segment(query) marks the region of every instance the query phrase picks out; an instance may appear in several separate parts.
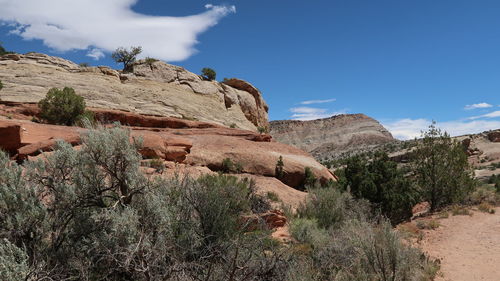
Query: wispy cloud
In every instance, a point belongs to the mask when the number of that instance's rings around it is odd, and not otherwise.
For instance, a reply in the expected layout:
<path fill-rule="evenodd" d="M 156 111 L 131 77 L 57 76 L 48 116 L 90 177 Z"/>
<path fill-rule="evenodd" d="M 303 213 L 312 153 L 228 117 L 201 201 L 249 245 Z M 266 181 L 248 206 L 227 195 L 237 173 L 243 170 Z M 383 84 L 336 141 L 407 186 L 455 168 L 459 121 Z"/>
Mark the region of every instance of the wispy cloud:
<path fill-rule="evenodd" d="M 300 102 L 300 104 L 304 105 L 319 104 L 328 103 L 336 101 L 336 99 L 334 98 L 330 99 L 320 100 L 309 100 Z"/>
<path fill-rule="evenodd" d="M 455 120 L 457 121 L 438 122 L 437 126 L 447 132 L 452 136 L 457 136 L 461 135 L 478 133 L 489 130 L 500 128 L 500 121 L 490 120 L 476 120 L 472 121 L 466 120 Z M 433 122 L 427 119 L 400 119 L 395 121 L 383 122 L 383 125 L 391 132 L 394 137 L 402 140 L 406 140 L 421 136 L 421 132 L 427 130 L 428 126 Z"/>
<path fill-rule="evenodd" d="M 207 4 L 205 12 L 184 17 L 150 16 L 134 12 L 131 7 L 136 4 L 139 0 L 37 0 L 0 0 L 0 21 L 10 26 L 10 33 L 18 35 L 27 40 L 38 39 L 42 40 L 45 45 L 58 51 L 83 50 L 89 50 L 88 56 L 97 59 L 102 58 L 102 51 L 110 52 L 119 47 L 142 46 L 144 51 L 142 56 L 149 56 L 168 61 L 179 61 L 187 58 L 197 51 L 193 48 L 197 41 L 197 36 L 218 23 L 221 18 L 236 11 L 235 6 L 222 6 Z"/>
<path fill-rule="evenodd" d="M 94 48 L 90 50 L 89 51 L 86 56 L 93 58 L 94 60 L 98 60 L 104 57 L 105 55 L 103 51 L 99 49 L 95 48 Z"/>
<path fill-rule="evenodd" d="M 470 117 L 467 119 L 473 120 L 485 118 L 496 118 L 500 117 L 500 111 L 494 111 L 486 114 Z"/>
<path fill-rule="evenodd" d="M 327 118 L 335 115 L 344 114 L 348 111 L 347 110 L 343 110 L 332 112 L 327 109 L 322 108 L 306 107 L 295 107 L 290 109 L 291 110 L 292 114 L 291 118 L 295 120 L 300 120 L 304 121 L 309 120 L 313 120 L 323 118 Z"/>
<path fill-rule="evenodd" d="M 465 110 L 469 110 L 480 109 L 489 108 L 493 107 L 493 105 L 486 103 L 482 102 L 484 103 L 480 103 L 468 105 L 467 104 L 464 108 Z"/>

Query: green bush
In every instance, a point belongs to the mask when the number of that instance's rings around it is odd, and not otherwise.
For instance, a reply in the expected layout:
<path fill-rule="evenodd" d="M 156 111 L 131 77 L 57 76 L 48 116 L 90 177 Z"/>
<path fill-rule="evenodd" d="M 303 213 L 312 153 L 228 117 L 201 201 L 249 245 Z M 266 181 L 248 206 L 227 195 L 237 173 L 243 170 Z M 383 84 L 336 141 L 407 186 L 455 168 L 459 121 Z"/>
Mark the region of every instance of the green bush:
<path fill-rule="evenodd" d="M 476 184 L 473 178 L 473 171 L 468 162 L 467 156 L 460 142 L 452 140 L 448 134 L 435 127 L 435 124 L 431 124 L 428 131 L 424 132 L 422 141 L 418 143 L 412 163 L 415 176 L 418 183 L 422 191 L 423 200 L 428 201 L 431 205 L 431 211 L 437 210 L 445 206 L 463 202 L 467 197 L 475 188 Z"/>
<path fill-rule="evenodd" d="M 309 245 L 314 248 L 319 248 L 324 246 L 328 242 L 330 238 L 327 231 L 325 229 L 318 227 L 318 223 L 315 219 L 299 218 L 293 220 L 290 224 L 289 231 L 293 238 L 302 243 L 305 243 Z"/>
<path fill-rule="evenodd" d="M 202 71 L 202 77 L 207 80 L 212 81 L 216 79 L 216 73 L 213 69 L 209 68 L 203 68 Z"/>
<path fill-rule="evenodd" d="M 303 186 L 306 187 L 312 187 L 316 184 L 317 180 L 315 176 L 310 167 L 305 167 L 304 174 L 304 181 Z"/>
<path fill-rule="evenodd" d="M 2 56 L 7 54 L 11 54 L 14 52 L 7 51 L 0 43 L 0 56 Z"/>
<path fill-rule="evenodd" d="M 83 117 L 85 110 L 85 102 L 83 98 L 75 93 L 75 91 L 71 88 L 66 87 L 62 90 L 55 88 L 49 90 L 45 98 L 38 103 L 40 110 L 40 117 L 49 123 L 54 124 L 72 125 Z"/>
<path fill-rule="evenodd" d="M 243 167 L 241 163 L 237 162 L 238 163 L 233 162 L 230 158 L 224 158 L 221 165 L 221 171 L 224 173 L 240 173 L 243 171 Z"/>
<path fill-rule="evenodd" d="M 147 65 L 151 66 L 156 62 L 160 60 L 154 58 L 148 57 L 147 56 L 144 60 Z"/>
<path fill-rule="evenodd" d="M 29 273 L 28 258 L 25 252 L 21 249 L 17 247 L 6 239 L 0 239 L 0 280 L 18 281 L 22 281 L 26 280 Z"/>
<path fill-rule="evenodd" d="M 405 172 L 399 168 L 395 162 L 391 161 L 386 153 L 378 151 L 370 161 L 360 157 L 354 157 L 347 160 L 344 175 L 345 181 L 343 184 L 345 188 L 349 188 L 352 194 L 357 198 L 364 198 L 377 206 L 385 216 L 389 218 L 394 225 L 409 218 L 412 216 L 412 208 L 418 201 L 418 194 L 416 189 L 412 183 L 405 177 Z"/>
<path fill-rule="evenodd" d="M 0 82 L 0 90 L 4 89 L 3 88 L 3 84 L 1 80 Z"/>
<path fill-rule="evenodd" d="M 332 228 L 338 228 L 346 221 L 352 219 L 364 219 L 369 212 L 369 208 L 367 203 L 361 200 L 355 200 L 349 193 L 333 188 L 315 188 L 309 190 L 309 193 L 305 203 L 300 206 L 297 211 L 299 217 L 316 220 L 319 227 L 327 229 Z"/>
<path fill-rule="evenodd" d="M 284 157 L 280 156 L 276 164 L 275 171 L 275 177 L 278 179 L 282 179 L 284 176 L 284 165 L 283 158 Z"/>

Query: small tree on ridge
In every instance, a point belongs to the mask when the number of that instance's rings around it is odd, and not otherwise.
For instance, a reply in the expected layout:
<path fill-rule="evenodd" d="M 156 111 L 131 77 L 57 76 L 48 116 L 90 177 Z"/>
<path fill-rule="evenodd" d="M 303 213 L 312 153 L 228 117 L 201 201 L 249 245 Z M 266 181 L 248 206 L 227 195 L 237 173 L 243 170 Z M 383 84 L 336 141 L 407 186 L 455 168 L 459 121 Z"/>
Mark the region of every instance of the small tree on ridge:
<path fill-rule="evenodd" d="M 142 51 L 142 47 L 138 46 L 136 47 L 131 47 L 130 49 L 126 49 L 122 47 L 116 49 L 112 54 L 112 58 L 118 63 L 123 63 L 124 65 L 123 71 L 126 72 L 131 71 L 132 66 L 135 61 L 136 61 L 137 57 Z"/>

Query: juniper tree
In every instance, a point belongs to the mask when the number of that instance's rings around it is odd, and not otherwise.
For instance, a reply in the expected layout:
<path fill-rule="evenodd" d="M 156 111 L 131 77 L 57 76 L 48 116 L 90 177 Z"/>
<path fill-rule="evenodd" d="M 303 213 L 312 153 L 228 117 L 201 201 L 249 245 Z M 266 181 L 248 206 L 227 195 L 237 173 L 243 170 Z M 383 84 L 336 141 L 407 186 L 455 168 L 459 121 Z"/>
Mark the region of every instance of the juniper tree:
<path fill-rule="evenodd" d="M 464 200 L 467 195 L 475 188 L 475 182 L 473 178 L 473 172 L 462 145 L 458 142 L 454 140 L 445 132 L 443 132 L 433 123 L 426 132 L 423 132 L 422 138 L 413 154 L 414 155 L 412 163 L 415 177 L 420 187 L 423 198 L 429 202 L 433 211 L 449 204 L 458 203 Z"/>

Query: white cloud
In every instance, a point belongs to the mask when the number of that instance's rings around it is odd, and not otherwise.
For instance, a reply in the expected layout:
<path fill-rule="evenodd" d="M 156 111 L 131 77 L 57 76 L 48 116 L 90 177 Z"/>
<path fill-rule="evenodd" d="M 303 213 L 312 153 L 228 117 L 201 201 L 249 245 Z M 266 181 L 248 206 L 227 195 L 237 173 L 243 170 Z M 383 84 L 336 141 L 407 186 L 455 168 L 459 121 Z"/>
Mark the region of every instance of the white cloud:
<path fill-rule="evenodd" d="M 309 120 L 313 120 L 323 118 L 327 118 L 332 116 L 341 114 L 345 114 L 347 110 L 342 110 L 335 112 L 331 112 L 330 113 L 328 109 L 321 108 L 305 107 L 294 107 L 289 110 L 293 113 L 291 117 L 294 120 L 300 120 L 304 121 Z"/>
<path fill-rule="evenodd" d="M 11 32 L 18 35 L 27 40 L 36 39 L 42 40 L 45 45 L 58 51 L 97 49 L 110 52 L 119 47 L 142 46 L 144 51 L 142 57 L 149 56 L 168 61 L 179 61 L 187 58 L 197 51 L 193 48 L 197 41 L 197 36 L 218 23 L 221 18 L 236 11 L 235 6 L 221 6 L 206 4 L 206 11 L 199 14 L 182 17 L 152 16 L 136 13 L 130 8 L 140 0 L 15 0 L 0 0 L 0 21 L 10 24 L 16 24 L 12 28 Z"/>
<path fill-rule="evenodd" d="M 495 111 L 485 114 L 477 116 L 470 117 L 469 119 L 472 120 L 484 118 L 496 118 L 500 117 L 500 111 Z"/>
<path fill-rule="evenodd" d="M 438 122 L 436 126 L 447 132 L 452 136 L 456 136 L 479 133 L 485 131 L 500 128 L 500 121 L 484 120 L 466 121 L 459 120 L 455 121 Z M 406 140 L 421 136 L 421 131 L 426 131 L 428 127 L 432 122 L 431 120 L 423 119 L 402 119 L 383 123 L 384 127 L 390 131 L 394 137 L 402 140 Z"/>
<path fill-rule="evenodd" d="M 480 109 L 493 107 L 493 105 L 486 103 L 482 102 L 484 103 L 480 103 L 468 105 L 465 106 L 464 109 L 467 110 Z"/>
<path fill-rule="evenodd" d="M 103 51 L 99 49 L 95 48 L 93 48 L 88 52 L 86 56 L 93 58 L 94 60 L 98 60 L 104 57 L 105 55 Z"/>
<path fill-rule="evenodd" d="M 336 99 L 332 98 L 333 99 L 317 100 L 309 100 L 300 102 L 300 104 L 304 105 L 317 104 L 328 103 L 336 101 Z"/>

